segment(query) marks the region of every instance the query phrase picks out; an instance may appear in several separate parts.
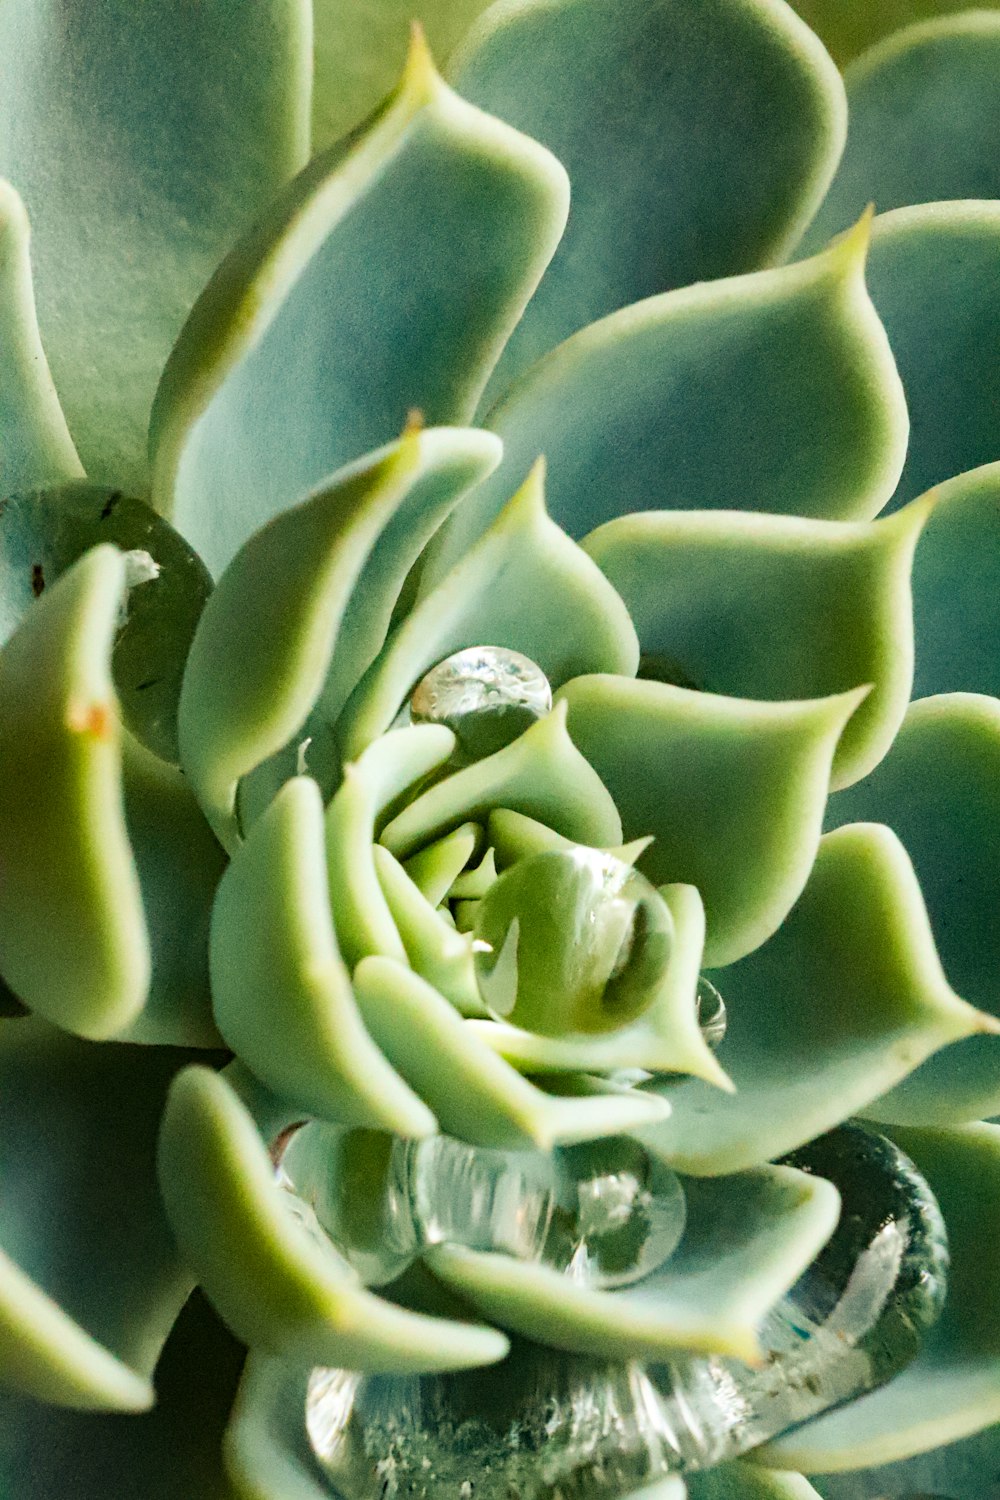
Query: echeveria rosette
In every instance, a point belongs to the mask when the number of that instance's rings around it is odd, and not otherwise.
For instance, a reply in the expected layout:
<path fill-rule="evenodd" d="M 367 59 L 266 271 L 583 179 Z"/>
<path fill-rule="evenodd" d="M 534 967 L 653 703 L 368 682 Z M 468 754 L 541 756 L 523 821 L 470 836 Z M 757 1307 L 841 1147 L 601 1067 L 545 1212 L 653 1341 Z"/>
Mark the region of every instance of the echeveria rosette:
<path fill-rule="evenodd" d="M 478 6 L 429 7 L 457 92 L 444 85 L 418 41 L 396 93 L 361 130 L 307 162 L 309 6 L 287 0 L 231 8 L 162 6 L 140 27 L 108 0 L 71 19 L 53 3 L 7 8 L 0 200 L 0 435 L 5 500 L 0 518 L 0 972 L 3 976 L 0 1351 L 11 1394 L 0 1409 L 0 1475 L 21 1495 L 124 1493 L 119 1457 L 147 1433 L 144 1496 L 226 1494 L 204 1426 L 232 1381 L 235 1353 L 190 1305 L 166 1348 L 161 1407 L 143 1419 L 59 1412 L 144 1410 L 159 1352 L 195 1278 L 251 1350 L 226 1447 L 240 1494 L 315 1500 L 301 1429 L 303 1378 L 316 1362 L 372 1369 L 461 1368 L 500 1359 L 511 1328 L 564 1348 L 652 1358 L 678 1348 L 753 1357 L 757 1322 L 819 1249 L 837 1214 L 831 1189 L 768 1163 L 853 1114 L 894 1133 L 934 1186 L 949 1222 L 954 1266 L 945 1313 L 920 1357 L 891 1385 L 772 1444 L 750 1462 L 689 1479 L 693 1500 L 796 1500 L 817 1492 L 795 1474 L 883 1464 L 998 1420 L 997 1288 L 988 1275 L 1000 1186 L 999 1100 L 995 921 L 998 761 L 996 581 L 999 192 L 992 128 L 998 25 L 990 14 L 928 23 L 878 46 L 846 71 L 851 124 L 843 160 L 844 86 L 818 41 L 779 0 L 502 3 L 460 39 Z M 634 1129 L 685 1175 L 706 1261 L 669 1263 L 654 1310 L 495 1258 L 441 1249 L 394 1297 L 359 1287 L 289 1217 L 266 1147 L 303 1117 L 420 1138 L 439 1128 L 482 1144 L 535 1144 Z M 495 875 L 568 843 L 617 849 L 660 889 L 673 935 L 670 961 L 653 1007 L 621 1029 L 551 1035 L 483 1014 L 467 939 L 438 910 L 449 889 L 474 902 Z M 446 728 L 392 726 L 416 679 L 456 648 L 504 644 L 539 661 L 557 691 L 554 711 L 504 751 L 455 771 Z M 316 145 L 358 121 L 397 40 L 366 55 L 349 7 L 316 4 Z M 731 1030 L 717 1062 L 696 1026 L 695 982 L 706 966 L 727 997 Z M 636 1091 L 600 1080 L 636 1066 L 685 1079 Z"/>

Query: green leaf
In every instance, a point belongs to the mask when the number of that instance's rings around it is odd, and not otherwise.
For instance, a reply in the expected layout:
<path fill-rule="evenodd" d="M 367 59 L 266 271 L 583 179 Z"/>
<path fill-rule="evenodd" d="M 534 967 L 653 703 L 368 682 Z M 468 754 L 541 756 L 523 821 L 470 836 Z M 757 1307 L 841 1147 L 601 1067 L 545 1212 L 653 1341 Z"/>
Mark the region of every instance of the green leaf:
<path fill-rule="evenodd" d="M 493 392 L 576 330 L 619 308 L 668 289 L 757 269 L 785 258 L 823 197 L 843 146 L 847 122 L 842 82 L 820 43 L 783 4 L 704 0 L 694 8 L 684 0 L 530 0 L 496 7 L 478 24 L 453 61 L 451 72 L 462 95 L 546 145 L 567 168 L 574 191 L 567 233 L 505 356 Z"/>
<path fill-rule="evenodd" d="M 554 687 L 585 672 L 635 673 L 639 657 L 638 642 L 625 605 L 594 563 L 546 516 L 542 465 L 536 465 L 519 491 L 505 507 L 487 532 L 435 588 L 419 591 L 416 602 L 356 690 L 339 728 L 345 756 L 351 759 L 389 725 L 414 684 L 435 663 L 467 646 L 494 644 L 518 651 L 537 663 Z"/>
<path fill-rule="evenodd" d="M 663 1124 L 641 1132 L 650 1145 L 679 1170 L 704 1176 L 732 1172 L 788 1152 L 859 1111 L 938 1048 L 983 1029 L 983 1017 L 952 993 L 940 968 L 916 878 L 900 843 L 888 829 L 865 824 L 848 826 L 825 836 L 808 882 L 796 906 L 769 942 L 738 964 L 711 976 L 726 1001 L 729 1024 L 719 1055 L 736 1087 L 727 1095 L 694 1079 L 666 1085 L 673 1113 Z"/>
<path fill-rule="evenodd" d="M 135 1019 L 144 1002 L 150 979 L 150 955 L 138 880 L 129 847 L 122 804 L 120 730 L 108 663 L 125 579 L 124 558 L 111 546 L 99 546 L 84 556 L 44 595 L 7 642 L 0 657 L 0 841 L 0 968 L 7 983 L 26 1004 L 61 1026 L 95 1038 L 115 1035 Z"/>
<path fill-rule="evenodd" d="M 942 481 L 1000 457 L 996 413 L 1000 397 L 1000 308 L 996 296 L 996 270 L 1000 249 L 1000 203 L 974 201 L 933 204 L 896 210 L 875 219 L 868 271 L 870 294 L 883 322 L 899 368 L 912 424 L 905 468 L 893 501 L 894 508 Z"/>
<path fill-rule="evenodd" d="M 918 699 L 955 690 L 1000 695 L 1000 621 L 994 604 L 1000 590 L 1000 464 L 991 464 L 959 476 L 933 490 L 933 508 L 917 549 L 913 571 L 913 601 L 916 662 L 913 696 Z"/>
<path fill-rule="evenodd" d="M 179 1261 L 157 1194 L 154 1163 L 156 1133 L 165 1090 L 185 1055 L 165 1049 L 93 1046 L 30 1018 L 0 1024 L 0 1161 L 4 1206 L 0 1235 L 0 1353 L 4 1383 L 46 1401 L 84 1409 L 138 1411 L 153 1404 L 150 1376 L 164 1341 L 193 1284 Z M 52 1205 L 58 1205 L 58 1233 L 53 1232 Z"/>
<path fill-rule="evenodd" d="M 950 15 L 969 9 L 969 0 L 879 0 L 878 5 L 857 5 L 848 0 L 795 0 L 795 8 L 823 40 L 837 62 L 843 66 L 864 50 L 903 27 L 928 18 Z M 979 10 L 996 7 L 980 5 Z"/>
<path fill-rule="evenodd" d="M 443 912 L 436 910 L 422 893 L 400 862 L 384 847 L 376 845 L 372 853 L 378 880 L 403 944 L 410 966 L 464 1015 L 482 1015 L 486 1012 L 476 984 L 470 936 L 458 933 Z"/>
<path fill-rule="evenodd" d="M 445 61 L 471 22 L 492 0 L 375 0 L 313 0 L 315 69 L 313 93 L 313 150 L 322 150 L 358 125 L 392 89 L 404 64 L 410 27 L 414 19 L 421 21 L 435 56 Z"/>
<path fill-rule="evenodd" d="M 0 372 L 0 484 L 4 494 L 36 485 L 47 484 L 82 474 L 82 467 L 68 430 L 39 337 L 29 259 L 29 225 L 21 199 L 10 185 L 0 180 L 0 345 L 5 353 Z"/>
<path fill-rule="evenodd" d="M 0 1493 L 22 1500 L 53 1500 L 54 1496 L 72 1496 L 74 1500 L 140 1500 L 235 1500 L 223 1473 L 220 1447 L 244 1351 L 218 1322 L 197 1292 L 187 1303 L 167 1343 L 156 1371 L 156 1407 L 147 1414 L 98 1415 L 61 1410 L 30 1399 L 0 1393 Z M 123 1491 L 123 1476 L 128 1476 L 129 1489 Z"/>
<path fill-rule="evenodd" d="M 270 1089 L 308 1114 L 410 1136 L 431 1134 L 436 1127 L 433 1115 L 409 1089 L 372 1042 L 357 1012 L 348 973 L 337 947 L 329 906 L 322 803 L 315 782 L 300 777 L 287 783 L 236 854 L 221 883 L 212 918 L 211 945 L 212 989 L 216 1019 L 227 1043 Z"/>
<path fill-rule="evenodd" d="M 301 1363 L 295 1364 L 253 1350 L 247 1361 L 225 1440 L 225 1463 L 240 1500 L 329 1500 L 329 1487 L 317 1466 L 306 1431 L 305 1414 L 311 1366 Z"/>
<path fill-rule="evenodd" d="M 946 17 L 899 32 L 855 62 L 845 73 L 850 122 L 847 145 L 834 181 L 803 245 L 817 248 L 852 223 L 870 201 L 883 213 L 902 206 L 951 199 L 988 199 L 1000 197 L 1000 165 L 995 148 L 998 120 L 996 80 L 1000 63 L 1000 13 L 978 10 L 956 17 Z"/>
<path fill-rule="evenodd" d="M 549 460 L 548 505 L 553 519 L 576 538 L 620 514 L 649 509 L 741 509 L 837 519 L 873 517 L 892 493 L 904 462 L 907 428 L 904 399 L 884 331 L 865 290 L 864 267 L 869 227 L 863 222 L 820 256 L 794 265 L 670 292 L 612 314 L 568 339 L 522 377 L 486 422 L 505 442 L 505 462 L 446 528 L 433 562 L 436 579 L 487 525 L 540 452 Z"/>
<path fill-rule="evenodd" d="M 470 859 L 483 841 L 483 831 L 480 825 L 470 822 L 459 827 L 423 849 L 405 863 L 405 871 L 431 906 L 436 907 L 449 895 Z M 486 879 L 482 863 L 478 868 Z M 461 896 L 461 886 L 456 894 Z"/>
<path fill-rule="evenodd" d="M 752 1461 L 738 1461 L 709 1470 L 686 1475 L 688 1500 L 821 1500 L 820 1495 L 802 1475 L 776 1473 L 756 1466 Z"/>
<path fill-rule="evenodd" d="M 495 1362 L 506 1353 L 506 1339 L 490 1328 L 412 1313 L 366 1291 L 330 1244 L 315 1237 L 293 1213 L 286 1195 L 277 1184 L 269 1156 L 250 1114 L 224 1079 L 204 1068 L 194 1067 L 180 1073 L 169 1095 L 159 1142 L 160 1184 L 171 1226 L 186 1257 L 224 1321 L 248 1343 L 291 1359 L 361 1370 L 407 1372 L 462 1368 Z"/>
<path fill-rule="evenodd" d="M 829 522 L 734 512 L 649 512 L 613 520 L 586 538 L 583 545 L 624 599 L 638 634 L 644 659 L 642 673 L 712 693 L 758 699 L 811 699 L 869 683 L 874 688 L 850 719 L 836 748 L 832 784 L 846 785 L 866 774 L 888 750 L 909 700 L 913 668 L 909 577 L 914 551 L 932 505 L 927 501 L 876 525 Z"/>
<path fill-rule="evenodd" d="M 91 548 L 106 541 L 135 556 L 135 564 L 153 564 L 131 585 L 112 651 L 112 671 L 126 727 L 161 758 L 174 762 L 178 759 L 176 717 L 184 664 L 211 582 L 201 562 L 179 535 L 146 504 L 115 489 L 74 482 L 7 496 L 0 504 L 0 644 L 7 639 L 34 603 L 36 597 Z"/>
<path fill-rule="evenodd" d="M 947 694 L 913 703 L 890 753 L 867 781 L 831 800 L 829 814 L 832 825 L 857 819 L 877 819 L 890 825 L 905 845 L 920 884 L 940 958 L 950 982 L 960 995 L 1000 1019 L 1000 932 L 996 918 L 1000 889 L 996 853 L 1000 836 L 1000 701 L 970 694 Z M 867 1110 L 876 1118 L 908 1124 L 946 1124 L 1000 1112 L 1000 1036 L 974 1036 L 928 1061 L 884 1099 L 877 1099 Z"/>
<path fill-rule="evenodd" d="M 129 0 L 103 0 L 69 12 L 61 0 L 11 0 L 3 6 L 0 37 L 0 175 L 9 177 L 23 196 L 34 227 L 33 260 L 40 326 L 55 382 L 86 469 L 93 478 L 142 491 L 146 478 L 146 429 L 158 376 L 197 294 L 223 254 L 307 157 L 310 18 L 301 0 L 248 0 L 235 15 L 228 0 L 170 0 L 145 13 L 140 27 Z"/>
<path fill-rule="evenodd" d="M 511 1068 L 432 986 L 404 966 L 389 959 L 374 957 L 361 960 L 353 975 L 358 1007 L 373 1037 L 400 1072 L 433 1109 L 445 1132 L 478 1145 L 517 1150 L 531 1144 L 545 1151 L 561 1141 L 584 1140 L 633 1129 L 661 1110 L 663 1104 L 637 1091 L 585 1093 L 582 1097 L 562 1097 L 544 1092 Z"/>
<path fill-rule="evenodd" d="M 224 853 L 209 829 L 183 775 L 125 735 L 123 746 L 123 791 L 127 831 L 139 880 L 152 957 L 151 982 L 145 1005 L 134 1020 L 119 1033 L 119 1039 L 140 1042 L 218 1048 L 221 1040 L 212 1017 L 209 989 L 208 942 L 210 918 L 217 885 L 226 863 Z"/>
<path fill-rule="evenodd" d="M 326 811 L 326 844 L 331 904 L 339 946 L 350 968 L 366 955 L 383 955 L 405 962 L 405 949 L 380 884 L 374 863 L 373 846 L 377 822 L 403 792 L 444 765 L 454 748 L 455 736 L 441 725 L 418 725 L 390 733 L 375 741 L 358 760 L 344 767 L 344 780 Z M 460 816 L 454 820 L 457 825 L 465 820 Z"/>
<path fill-rule="evenodd" d="M 398 93 L 364 134 L 311 163 L 250 237 L 234 249 L 207 288 L 172 355 L 157 397 L 151 431 L 155 497 L 217 574 L 249 534 L 280 510 L 323 483 L 338 466 L 394 438 L 414 407 L 433 425 L 469 421 L 490 368 L 550 257 L 565 222 L 567 188 L 564 170 L 543 148 L 459 100 L 438 78 L 424 46 L 416 41 Z"/>
<path fill-rule="evenodd" d="M 664 1265 L 633 1286 L 616 1291 L 594 1290 L 545 1265 L 443 1244 L 426 1255 L 433 1272 L 492 1320 L 543 1343 L 604 1358 L 663 1360 L 680 1350 L 752 1360 L 760 1357 L 756 1326 L 813 1260 L 838 1224 L 840 1196 L 830 1183 L 786 1167 L 768 1166 L 748 1173 L 684 1184 L 688 1212 L 682 1243 Z"/>
<path fill-rule="evenodd" d="M 621 842 L 621 826 L 614 800 L 591 765 L 578 751 L 566 730 L 566 709 L 560 705 L 503 749 L 432 784 L 391 820 L 383 830 L 379 841 L 401 859 L 441 834 L 470 819 L 481 821 L 497 806 L 507 807 L 548 823 L 558 832 L 575 842 L 599 846 Z"/>
<path fill-rule="evenodd" d="M 202 616 L 185 673 L 180 705 L 179 730 L 184 768 L 212 826 L 230 849 L 281 783 L 296 772 L 296 741 L 309 740 L 307 722 L 318 701 L 334 693 L 342 703 L 356 681 L 353 673 L 341 681 L 346 653 L 362 671 L 380 646 L 402 574 L 378 569 L 388 559 L 374 556 L 376 580 L 370 590 L 361 570 L 397 521 L 419 525 L 448 507 L 495 462 L 495 442 L 473 432 L 406 430 L 400 440 L 339 473 L 307 501 L 280 514 L 247 541 L 225 571 Z M 237 800 L 240 779 L 284 750 L 265 777 L 267 796 Z M 347 623 L 349 640 L 343 652 L 337 634 L 355 600 L 366 601 Z M 357 629 L 363 612 L 374 639 Z M 381 629 L 373 595 L 382 596 Z"/>
<path fill-rule="evenodd" d="M 890 1463 L 955 1440 L 1000 1421 L 1000 1298 L 997 1281 L 987 1270 L 993 1265 L 1000 1221 L 1000 1128 L 993 1125 L 973 1125 L 950 1131 L 893 1131 L 894 1136 L 927 1178 L 940 1203 L 948 1227 L 951 1258 L 948 1293 L 941 1318 L 931 1330 L 918 1357 L 889 1384 L 844 1407 L 827 1413 L 756 1451 L 765 1464 L 824 1473 Z"/>
<path fill-rule="evenodd" d="M 705 904 L 707 927 L 705 959 L 710 966 L 729 963 L 751 951 L 775 931 L 802 890 L 816 854 L 835 747 L 847 721 L 865 696 L 863 690 L 805 702 L 764 703 L 690 691 L 656 682 L 599 676 L 575 679 L 558 696 L 568 708 L 571 738 L 608 788 L 620 812 L 626 837 L 656 836 L 637 866 L 656 884 L 681 881 L 697 887 Z"/>

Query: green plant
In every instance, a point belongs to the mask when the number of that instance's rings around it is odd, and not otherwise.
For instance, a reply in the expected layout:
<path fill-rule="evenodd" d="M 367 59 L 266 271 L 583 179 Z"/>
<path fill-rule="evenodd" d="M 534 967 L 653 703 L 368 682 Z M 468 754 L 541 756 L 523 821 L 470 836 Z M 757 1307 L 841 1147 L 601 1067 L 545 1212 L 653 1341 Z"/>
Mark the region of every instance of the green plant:
<path fill-rule="evenodd" d="M 997 625 L 1000 211 L 994 138 L 1000 19 L 987 11 L 919 25 L 860 57 L 841 79 L 819 41 L 780 0 L 503 0 L 459 40 L 479 5 L 434 8 L 455 91 L 442 82 L 418 33 L 396 93 L 361 125 L 395 59 L 348 8 L 316 3 L 315 155 L 310 159 L 311 12 L 305 0 L 152 4 L 10 0 L 0 14 L 0 328 L 0 630 L 0 1375 L 0 1480 L 16 1495 L 262 1496 L 309 1500 L 323 1492 L 303 1446 L 304 1383 L 315 1365 L 394 1371 L 490 1366 L 513 1330 L 569 1357 L 755 1356 L 760 1320 L 813 1261 L 837 1221 L 837 1196 L 821 1177 L 770 1164 L 856 1115 L 897 1137 L 939 1196 L 953 1263 L 943 1315 L 897 1379 L 769 1445 L 762 1455 L 690 1478 L 691 1497 L 808 1497 L 806 1473 L 872 1466 L 968 1435 L 1000 1419 L 1000 1287 L 989 1271 L 1000 1218 L 1000 1132 L 976 1121 L 1000 1112 L 996 903 L 1000 721 Z M 489 1150 L 636 1133 L 685 1177 L 702 1256 L 652 1307 L 496 1258 L 437 1248 L 386 1295 L 364 1288 L 301 1223 L 267 1152 L 304 1118 L 354 1127 L 319 1135 L 339 1167 L 332 1191 L 369 1252 L 386 1238 L 377 1198 L 390 1138 L 446 1133 Z M 490 755 L 433 724 L 392 731 L 417 681 L 456 650 L 499 645 L 530 657 L 556 689 L 556 708 Z M 239 1354 L 196 1302 L 167 1345 L 162 1406 L 149 1408 L 157 1359 L 196 1281 L 251 1352 L 220 1471 L 219 1431 Z M 699 970 L 709 969 L 731 1019 L 717 1059 L 697 1022 Z M 574 922 L 610 912 L 583 971 Z M 512 930 L 520 968 L 515 995 L 500 966 Z"/>

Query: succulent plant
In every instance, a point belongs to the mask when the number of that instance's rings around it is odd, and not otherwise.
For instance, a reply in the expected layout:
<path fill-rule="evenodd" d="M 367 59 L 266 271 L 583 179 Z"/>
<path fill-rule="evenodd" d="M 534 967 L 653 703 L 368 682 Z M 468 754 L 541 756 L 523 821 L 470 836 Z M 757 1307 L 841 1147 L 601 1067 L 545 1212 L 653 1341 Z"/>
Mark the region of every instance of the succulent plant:
<path fill-rule="evenodd" d="M 880 1493 L 875 1469 L 971 1436 L 1000 1421 L 1000 1135 L 999 1116 L 1000 576 L 1000 173 L 995 150 L 1000 14 L 802 1 L 845 73 L 784 0 L 503 0 L 422 7 L 447 83 L 405 7 L 283 0 L 158 2 L 10 0 L 0 12 L 0 480 L 0 1495 L 117 1500 L 639 1497 L 650 1500 L 787 1500 Z M 929 1459 L 888 1482 L 983 1495 L 981 1470 Z"/>

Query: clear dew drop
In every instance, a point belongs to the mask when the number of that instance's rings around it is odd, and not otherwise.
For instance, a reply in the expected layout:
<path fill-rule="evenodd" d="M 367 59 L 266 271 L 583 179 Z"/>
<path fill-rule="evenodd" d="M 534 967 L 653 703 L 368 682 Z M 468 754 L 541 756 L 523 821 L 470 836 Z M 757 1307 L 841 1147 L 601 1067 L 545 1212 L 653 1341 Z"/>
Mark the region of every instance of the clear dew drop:
<path fill-rule="evenodd" d="M 696 997 L 698 1022 L 706 1044 L 713 1049 L 717 1048 L 725 1038 L 728 1023 L 727 1008 L 720 991 L 702 974 L 698 981 Z"/>
<path fill-rule="evenodd" d="M 395 1140 L 373 1131 L 344 1129 L 314 1120 L 289 1133 L 275 1154 L 277 1182 L 289 1195 L 289 1210 L 314 1234 L 329 1243 L 368 1285 L 383 1285 L 395 1279 L 426 1246 L 449 1243 L 544 1264 L 587 1286 L 615 1287 L 639 1280 L 664 1263 L 678 1245 L 685 1225 L 685 1197 L 678 1177 L 635 1141 L 621 1136 L 544 1152 L 482 1149 L 440 1134 L 422 1141 Z"/>
<path fill-rule="evenodd" d="M 634 1021 L 654 1001 L 665 976 L 673 945 L 673 921 L 668 907 L 653 885 L 629 864 L 601 850 L 576 845 L 570 849 L 540 853 L 517 861 L 490 886 L 476 909 L 474 952 L 477 982 L 485 1005 L 497 1016 L 540 1034 L 597 1033 L 616 1030 Z"/>
<path fill-rule="evenodd" d="M 674 1472 L 722 1464 L 827 1409 L 883 1384 L 913 1358 L 943 1305 L 948 1259 L 944 1229 L 936 1201 L 910 1161 L 887 1139 L 859 1127 L 843 1127 L 793 1155 L 794 1164 L 833 1180 L 842 1193 L 843 1210 L 837 1231 L 820 1256 L 769 1316 L 761 1333 L 767 1357 L 754 1369 L 732 1359 L 686 1357 L 658 1364 L 591 1360 L 515 1339 L 507 1360 L 489 1369 L 426 1377 L 359 1376 L 317 1369 L 309 1382 L 304 1415 L 306 1432 L 318 1465 L 342 1500 L 463 1500 L 464 1484 L 473 1482 L 475 1500 L 611 1500 Z"/>
<path fill-rule="evenodd" d="M 548 679 L 537 664 L 519 652 L 502 647 L 485 645 L 459 651 L 439 662 L 416 685 L 409 700 L 409 722 L 443 724 L 456 734 L 460 758 L 470 761 L 480 759 L 504 747 L 552 709 L 552 692 Z"/>

